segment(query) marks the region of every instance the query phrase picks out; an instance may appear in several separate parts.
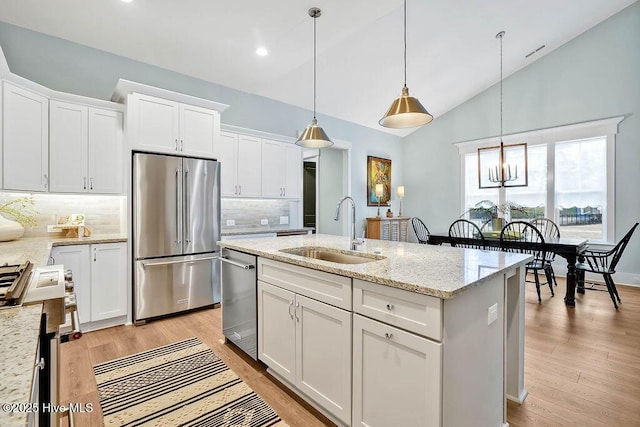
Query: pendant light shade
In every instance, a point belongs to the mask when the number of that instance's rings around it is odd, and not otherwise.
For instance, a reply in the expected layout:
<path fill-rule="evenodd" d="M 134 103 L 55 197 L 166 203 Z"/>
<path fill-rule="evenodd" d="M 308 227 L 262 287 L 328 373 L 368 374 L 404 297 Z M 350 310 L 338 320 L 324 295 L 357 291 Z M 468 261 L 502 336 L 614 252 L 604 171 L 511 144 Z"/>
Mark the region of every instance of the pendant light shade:
<path fill-rule="evenodd" d="M 381 126 L 392 128 L 404 128 L 421 126 L 430 123 L 434 118 L 419 101 L 417 98 L 409 95 L 409 91 L 406 82 L 406 23 L 406 0 L 404 2 L 404 84 L 401 95 L 393 101 L 390 107 L 384 116 L 378 121 Z"/>
<path fill-rule="evenodd" d="M 296 142 L 296 144 L 305 148 L 324 148 L 332 146 L 333 142 L 329 138 L 322 128 L 317 124 L 316 113 L 316 19 L 321 16 L 321 8 L 313 7 L 307 12 L 314 20 L 314 62 L 313 67 L 314 71 L 313 78 L 313 118 L 310 125 L 306 127 Z"/>

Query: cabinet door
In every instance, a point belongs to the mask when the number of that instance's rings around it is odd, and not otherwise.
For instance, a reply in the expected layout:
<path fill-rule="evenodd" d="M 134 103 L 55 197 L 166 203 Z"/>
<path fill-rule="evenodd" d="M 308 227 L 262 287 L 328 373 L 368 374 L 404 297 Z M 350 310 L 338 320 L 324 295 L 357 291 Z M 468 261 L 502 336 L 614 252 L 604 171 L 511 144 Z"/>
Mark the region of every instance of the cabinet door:
<path fill-rule="evenodd" d="M 262 139 L 262 149 L 261 164 L 262 170 L 261 179 L 262 197 L 270 197 L 277 198 L 284 197 L 284 190 L 283 177 L 284 169 L 283 144 L 280 142 L 266 139 Z"/>
<path fill-rule="evenodd" d="M 348 425 L 351 419 L 351 313 L 347 311 L 316 301 L 300 295 L 296 295 L 295 314 L 296 326 L 296 386 L 307 395 Z"/>
<path fill-rule="evenodd" d="M 225 132 L 221 132 L 220 138 L 220 142 L 217 147 L 217 159 L 220 163 L 221 171 L 221 197 L 234 197 L 238 195 L 237 182 L 237 165 L 238 135 L 236 134 Z"/>
<path fill-rule="evenodd" d="M 441 344 L 370 319 L 353 314 L 353 426 L 441 426 Z"/>
<path fill-rule="evenodd" d="M 252 137 L 243 135 L 239 135 L 238 140 L 238 163 L 237 176 L 238 192 L 240 197 L 261 197 L 261 142 L 260 138 Z"/>
<path fill-rule="evenodd" d="M 86 323 L 91 321 L 91 278 L 90 249 L 89 245 L 73 245 L 65 246 L 53 247 L 51 253 L 54 264 L 62 264 L 64 268 L 72 270 L 74 286 L 74 291 L 76 295 L 78 315 L 81 323 Z"/>
<path fill-rule="evenodd" d="M 291 384 L 295 384 L 295 352 L 296 326 L 294 315 L 295 294 L 291 292 L 258 280 L 258 358 Z"/>
<path fill-rule="evenodd" d="M 88 115 L 89 128 L 88 147 L 89 178 L 88 192 L 101 193 L 122 194 L 123 190 L 123 120 L 122 113 L 114 111 L 93 108 L 89 108 Z"/>
<path fill-rule="evenodd" d="M 133 134 L 133 138 L 131 144 L 133 148 L 144 148 L 156 151 L 167 152 L 177 152 L 179 149 L 179 108 L 177 102 L 135 93 L 131 97 L 131 102 L 133 110 L 132 118 Z"/>
<path fill-rule="evenodd" d="M 13 85 L 7 82 L 3 82 L 3 159 L 4 189 L 13 190 L 48 191 L 48 134 L 49 130 L 48 113 L 48 98 Z"/>
<path fill-rule="evenodd" d="M 89 186 L 87 168 L 88 124 L 88 107 L 80 105 L 52 100 L 49 104 L 50 118 L 49 129 L 50 151 L 50 191 L 59 192 L 77 192 L 82 193 L 87 192 Z"/>
<path fill-rule="evenodd" d="M 302 180 L 301 177 L 303 164 L 302 159 L 302 152 L 300 148 L 294 144 L 283 143 L 284 172 L 284 196 L 288 198 L 301 198 L 301 192 Z"/>
<path fill-rule="evenodd" d="M 214 155 L 214 145 L 219 133 L 219 113 L 216 111 L 194 106 L 184 104 L 180 104 L 179 108 L 180 114 L 180 135 L 179 148 L 182 153 L 191 155 L 212 158 Z"/>
<path fill-rule="evenodd" d="M 127 285 L 126 262 L 126 245 L 121 243 L 109 244 L 91 244 L 91 320 L 95 321 L 127 315 Z"/>

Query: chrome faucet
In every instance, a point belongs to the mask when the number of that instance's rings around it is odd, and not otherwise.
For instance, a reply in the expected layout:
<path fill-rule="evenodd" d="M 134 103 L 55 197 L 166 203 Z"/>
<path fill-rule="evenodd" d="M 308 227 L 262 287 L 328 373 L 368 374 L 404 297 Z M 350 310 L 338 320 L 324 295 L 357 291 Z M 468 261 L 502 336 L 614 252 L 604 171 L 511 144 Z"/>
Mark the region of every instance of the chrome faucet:
<path fill-rule="evenodd" d="M 364 239 L 360 239 L 356 238 L 356 209 L 354 200 L 350 196 L 345 196 L 337 203 L 336 210 L 336 214 L 334 220 L 337 221 L 339 220 L 340 212 L 340 208 L 344 200 L 349 200 L 351 204 L 351 226 L 352 224 L 351 240 L 350 244 L 351 250 L 359 250 L 360 245 L 364 244 Z"/>

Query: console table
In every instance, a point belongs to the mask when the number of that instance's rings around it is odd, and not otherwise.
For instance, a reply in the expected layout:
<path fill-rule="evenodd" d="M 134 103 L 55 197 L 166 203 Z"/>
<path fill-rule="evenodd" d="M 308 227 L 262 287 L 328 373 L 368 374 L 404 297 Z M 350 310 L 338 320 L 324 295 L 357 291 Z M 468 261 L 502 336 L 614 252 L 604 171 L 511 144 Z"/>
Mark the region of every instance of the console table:
<path fill-rule="evenodd" d="M 410 217 L 394 217 L 390 218 L 384 217 L 373 217 L 371 218 L 367 218 L 367 238 L 382 240 L 408 242 L 409 232 L 409 223 Z"/>

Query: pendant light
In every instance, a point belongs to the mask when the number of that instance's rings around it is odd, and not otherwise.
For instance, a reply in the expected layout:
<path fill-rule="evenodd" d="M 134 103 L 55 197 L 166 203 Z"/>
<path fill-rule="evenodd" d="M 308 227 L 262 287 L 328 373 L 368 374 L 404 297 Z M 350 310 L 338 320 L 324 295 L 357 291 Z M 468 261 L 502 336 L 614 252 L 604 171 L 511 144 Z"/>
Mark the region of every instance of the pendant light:
<path fill-rule="evenodd" d="M 500 40 L 500 145 L 492 147 L 478 148 L 478 168 L 479 188 L 520 187 L 528 186 L 528 167 L 527 142 L 508 145 L 503 144 L 503 38 L 506 31 L 500 31 L 495 37 Z M 510 163 L 508 157 L 524 160 L 520 163 L 521 171 L 520 175 L 518 172 L 518 162 Z M 482 174 L 486 169 L 487 175 Z"/>
<path fill-rule="evenodd" d="M 313 18 L 314 26 L 314 38 L 313 89 L 313 118 L 311 124 L 305 129 L 296 142 L 296 144 L 305 148 L 324 148 L 332 146 L 333 143 L 321 127 L 317 125 L 316 112 L 316 19 L 321 16 L 321 9 L 313 6 L 308 12 L 309 16 Z"/>
<path fill-rule="evenodd" d="M 433 120 L 433 116 L 424 108 L 417 98 L 409 95 L 409 90 L 406 84 L 406 71 L 407 67 L 406 62 L 407 39 L 406 34 L 406 0 L 404 0 L 404 84 L 401 95 L 393 101 L 385 116 L 379 120 L 379 124 L 384 127 L 395 128 L 405 128 L 421 126 L 429 123 Z"/>

